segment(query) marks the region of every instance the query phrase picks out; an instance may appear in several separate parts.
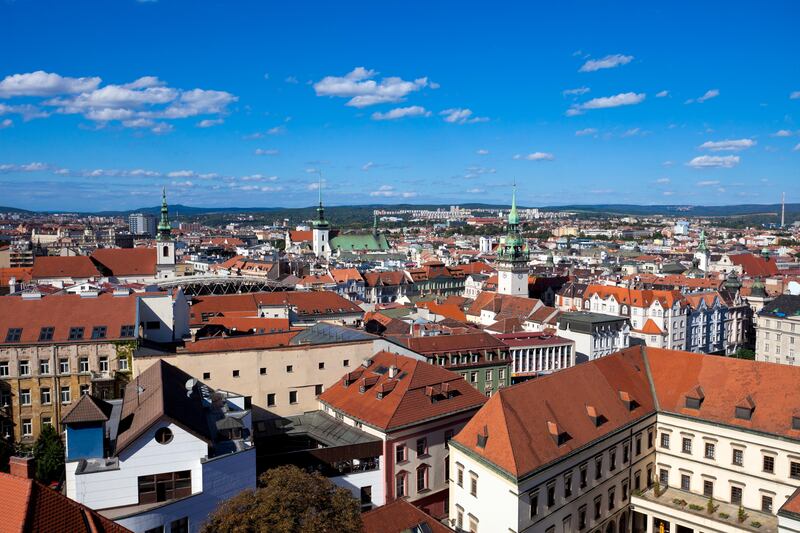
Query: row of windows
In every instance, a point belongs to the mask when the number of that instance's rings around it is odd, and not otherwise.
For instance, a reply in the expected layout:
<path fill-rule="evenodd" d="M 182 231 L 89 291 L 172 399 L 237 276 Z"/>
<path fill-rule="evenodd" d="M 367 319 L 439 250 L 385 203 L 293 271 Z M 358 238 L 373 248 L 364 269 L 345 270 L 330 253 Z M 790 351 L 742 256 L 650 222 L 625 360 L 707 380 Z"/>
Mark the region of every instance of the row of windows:
<path fill-rule="evenodd" d="M 51 404 L 53 399 L 51 389 L 46 387 L 44 387 L 39 390 L 40 398 L 40 403 L 43 405 Z M 61 386 L 59 392 L 59 398 L 61 403 L 66 404 L 72 401 L 71 387 L 67 386 Z M 32 405 L 32 395 L 30 389 L 21 389 L 19 393 L 20 404 L 23 406 L 28 406 Z M 88 394 L 90 388 L 89 384 L 82 384 L 79 389 L 81 395 Z"/>
<path fill-rule="evenodd" d="M 31 362 L 28 360 L 19 360 L 18 367 L 19 376 L 27 376 L 31 375 Z M 67 358 L 60 358 L 58 364 L 58 374 L 70 374 L 70 360 Z M 51 374 L 51 361 L 48 359 L 39 360 L 39 375 L 47 375 Z M 78 364 L 78 373 L 89 373 L 89 358 L 84 357 L 79 359 Z M 109 372 L 109 357 L 100 357 L 98 361 L 98 370 L 101 372 Z M 9 361 L 0 361 L 0 377 L 8 377 L 10 373 Z M 123 371 L 127 371 L 129 367 L 127 358 L 123 357 L 118 359 L 118 370 Z"/>
<path fill-rule="evenodd" d="M 775 474 L 775 456 L 771 455 L 762 455 L 762 472 L 771 474 Z M 716 444 L 712 442 L 704 442 L 703 457 L 710 460 L 716 460 L 717 456 L 716 449 Z M 743 466 L 745 449 L 735 448 L 732 451 L 731 461 L 734 466 Z M 693 451 L 693 439 L 689 437 L 682 437 L 681 442 L 681 452 L 687 454 L 691 455 Z M 800 479 L 800 462 L 789 460 L 789 469 L 790 477 L 796 479 Z M 661 433 L 660 440 L 660 447 L 669 450 L 671 442 L 671 435 L 668 433 Z"/>
<path fill-rule="evenodd" d="M 21 339 L 23 328 L 8 328 L 5 341 L 7 343 L 19 343 Z M 40 327 L 38 341 L 49 341 L 53 339 L 55 330 L 54 326 Z M 80 340 L 84 339 L 85 327 L 70 327 L 68 340 Z M 107 326 L 93 326 L 91 334 L 91 339 L 105 339 L 107 336 Z M 135 325 L 122 325 L 120 329 L 120 337 L 125 338 L 134 337 L 135 333 Z"/>
<path fill-rule="evenodd" d="M 744 486 L 740 486 L 732 485 L 730 492 L 730 503 L 736 505 L 742 505 L 743 497 Z M 714 486 L 714 481 L 709 479 L 703 479 L 703 485 L 702 490 L 705 497 L 712 498 L 719 497 L 718 493 L 715 497 Z M 762 493 L 761 498 L 761 510 L 766 513 L 771 513 L 773 510 L 773 497 Z M 692 482 L 690 474 L 681 473 L 680 478 L 680 489 L 687 492 L 692 492 Z M 668 469 L 661 469 L 659 473 L 659 482 L 663 487 L 668 487 L 670 482 Z"/>
<path fill-rule="evenodd" d="M 240 377 L 240 370 L 236 369 L 232 369 L 232 377 L 236 378 Z M 286 365 L 286 373 L 293 373 L 294 371 L 293 365 Z M 259 372 L 260 375 L 267 375 L 267 367 L 260 367 Z M 211 372 L 203 372 L 203 379 L 207 380 L 211 379 Z M 350 363 L 349 359 L 344 359 L 342 363 L 342 367 L 349 367 Z M 318 370 L 325 370 L 325 362 L 318 362 Z"/>
<path fill-rule="evenodd" d="M 267 393 L 267 407 L 277 407 L 277 397 L 276 393 Z M 289 404 L 298 404 L 298 392 L 291 389 L 288 393 L 288 400 Z M 319 396 L 323 391 L 323 385 L 319 384 L 315 384 L 315 396 Z"/>

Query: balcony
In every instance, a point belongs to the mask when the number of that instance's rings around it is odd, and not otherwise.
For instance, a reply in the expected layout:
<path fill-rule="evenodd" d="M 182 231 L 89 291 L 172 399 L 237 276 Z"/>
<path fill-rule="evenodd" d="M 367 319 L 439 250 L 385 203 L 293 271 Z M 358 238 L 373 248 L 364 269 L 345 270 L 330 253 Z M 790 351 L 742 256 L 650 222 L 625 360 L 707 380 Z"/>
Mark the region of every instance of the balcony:
<path fill-rule="evenodd" d="M 693 533 L 712 530 L 716 531 L 778 533 L 777 515 L 744 508 L 744 520 L 740 521 L 738 505 L 715 500 L 713 512 L 709 513 L 709 500 L 706 496 L 669 487 L 660 491 L 656 496 L 653 487 L 642 493 L 633 493 L 631 499 L 631 509 L 640 515 L 634 515 L 633 532 L 649 533 L 659 531 L 659 523 L 664 523 L 664 533 Z M 646 517 L 644 524 L 641 523 L 641 514 Z"/>

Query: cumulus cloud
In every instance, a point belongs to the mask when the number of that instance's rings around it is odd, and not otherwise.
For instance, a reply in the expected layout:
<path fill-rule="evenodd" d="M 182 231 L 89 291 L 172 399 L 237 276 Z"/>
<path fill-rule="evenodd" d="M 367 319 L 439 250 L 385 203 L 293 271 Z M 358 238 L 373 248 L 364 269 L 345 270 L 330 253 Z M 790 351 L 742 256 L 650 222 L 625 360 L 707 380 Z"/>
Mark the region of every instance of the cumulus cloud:
<path fill-rule="evenodd" d="M 751 147 L 757 144 L 755 140 L 751 139 L 739 139 L 735 140 L 707 141 L 700 145 L 698 148 L 713 151 L 740 151 Z"/>
<path fill-rule="evenodd" d="M 798 143 L 793 149 L 793 151 L 800 151 L 800 143 Z"/>
<path fill-rule="evenodd" d="M 639 93 L 627 92 L 611 96 L 595 98 L 583 103 L 574 105 L 566 112 L 567 116 L 573 116 L 582 114 L 587 110 L 610 108 L 638 104 L 644 101 L 646 97 L 646 93 Z"/>
<path fill-rule="evenodd" d="M 793 132 L 790 130 L 783 129 L 776 131 L 773 135 L 773 136 L 778 137 L 789 137 L 793 135 Z"/>
<path fill-rule="evenodd" d="M 472 189 L 467 189 L 466 192 L 470 194 L 477 194 L 485 192 L 485 190 L 484 189 L 476 188 L 470 188 Z"/>
<path fill-rule="evenodd" d="M 717 89 L 712 89 L 705 92 L 702 96 L 695 99 L 688 99 L 685 103 L 689 104 L 694 103 L 702 103 L 706 101 L 717 97 L 721 92 Z"/>
<path fill-rule="evenodd" d="M 609 55 L 597 60 L 589 60 L 584 63 L 579 70 L 579 72 L 591 72 L 599 70 L 613 68 L 630 63 L 634 58 L 633 56 L 618 54 Z"/>
<path fill-rule="evenodd" d="M 327 76 L 313 84 L 316 94 L 322 96 L 348 98 L 347 106 L 360 108 L 383 103 L 394 103 L 404 101 L 409 94 L 431 85 L 426 77 L 419 78 L 409 82 L 399 77 L 386 77 L 378 81 L 374 79 L 379 72 L 362 67 L 358 67 L 343 76 Z"/>
<path fill-rule="evenodd" d="M 426 116 L 426 117 L 431 115 L 431 113 L 423 107 L 419 106 L 411 106 L 407 107 L 395 108 L 385 112 L 374 112 L 371 117 L 374 120 L 394 120 L 407 117 Z"/>
<path fill-rule="evenodd" d="M 551 153 L 545 152 L 534 152 L 526 155 L 518 154 L 514 155 L 513 159 L 519 160 L 542 161 L 551 161 L 555 160 L 555 156 Z"/>
<path fill-rule="evenodd" d="M 450 123 L 460 124 L 484 122 L 489 121 L 488 117 L 473 117 L 473 110 L 466 108 L 452 108 L 441 111 L 439 114 L 444 117 L 444 121 Z"/>
<path fill-rule="evenodd" d="M 791 91 L 789 98 L 792 99 L 800 99 L 800 91 L 793 91 L 792 93 Z"/>
<path fill-rule="evenodd" d="M 706 187 L 719 185 L 720 182 L 717 180 L 706 180 L 702 181 L 699 181 L 695 184 L 700 187 Z"/>
<path fill-rule="evenodd" d="M 598 133 L 598 130 L 595 128 L 583 128 L 585 129 L 578 130 L 575 132 L 575 136 L 584 136 L 593 135 Z"/>
<path fill-rule="evenodd" d="M 479 149 L 474 152 L 478 155 L 487 155 L 490 153 L 489 150 L 485 149 Z"/>
<path fill-rule="evenodd" d="M 590 92 L 590 88 L 583 86 L 585 87 L 581 87 L 573 89 L 564 90 L 562 93 L 565 96 L 580 96 L 589 92 Z"/>
<path fill-rule="evenodd" d="M 656 180 L 657 185 L 658 184 L 667 184 L 671 182 L 670 178 L 660 178 Z"/>
<path fill-rule="evenodd" d="M 731 168 L 736 166 L 740 161 L 739 156 L 734 156 L 699 156 L 694 158 L 687 163 L 688 166 L 695 168 L 712 168 L 716 167 L 723 168 Z"/>
<path fill-rule="evenodd" d="M 658 98 L 661 98 L 669 96 L 669 91 L 665 90 L 661 90 L 663 91 L 659 91 L 655 96 Z"/>
<path fill-rule="evenodd" d="M 403 192 L 395 190 L 394 186 L 388 185 L 382 185 L 376 190 L 369 193 L 370 196 L 375 197 L 391 197 L 412 198 L 417 196 L 417 192 Z"/>
<path fill-rule="evenodd" d="M 225 119 L 219 118 L 215 119 L 204 119 L 197 123 L 197 127 L 203 128 L 207 128 L 223 124 Z"/>
<path fill-rule="evenodd" d="M 74 94 L 95 90 L 102 80 L 98 77 L 83 77 L 79 78 L 63 77 L 54 73 L 48 73 L 40 70 L 31 73 L 17 74 L 6 76 L 0 83 L 0 98 L 6 98 L 22 96 L 31 96 L 44 97 L 65 94 Z"/>
<path fill-rule="evenodd" d="M 263 149 L 259 148 L 254 151 L 255 156 L 256 155 L 263 156 L 272 156 L 277 155 L 280 153 L 278 149 Z"/>
<path fill-rule="evenodd" d="M 13 126 L 13 121 L 7 118 L 0 121 L 0 129 L 5 129 Z"/>

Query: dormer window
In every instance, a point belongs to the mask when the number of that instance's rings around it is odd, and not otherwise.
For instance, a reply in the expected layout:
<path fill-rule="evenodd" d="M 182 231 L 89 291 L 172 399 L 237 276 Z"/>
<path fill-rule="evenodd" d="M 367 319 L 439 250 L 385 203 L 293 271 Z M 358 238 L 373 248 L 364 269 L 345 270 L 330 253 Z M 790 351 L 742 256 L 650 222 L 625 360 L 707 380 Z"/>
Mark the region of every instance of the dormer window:
<path fill-rule="evenodd" d="M 20 341 L 21 336 L 22 332 L 22 328 L 9 328 L 6 336 L 5 343 L 16 343 Z"/>
<path fill-rule="evenodd" d="M 606 422 L 607 422 L 607 418 L 603 415 L 599 413 L 595 407 L 590 405 L 586 405 L 586 412 L 595 427 L 599 427 Z"/>
<path fill-rule="evenodd" d="M 794 414 L 792 418 L 792 429 L 796 430 L 800 430 L 800 414 Z"/>
<path fill-rule="evenodd" d="M 619 397 L 620 399 L 628 410 L 631 411 L 635 410 L 639 405 L 637 401 L 626 391 L 619 391 Z"/>
<path fill-rule="evenodd" d="M 561 426 L 554 422 L 548 421 L 547 424 L 547 428 L 549 433 L 558 446 L 560 446 L 571 440 L 571 435 L 564 430 Z"/>
<path fill-rule="evenodd" d="M 477 434 L 477 446 L 483 449 L 485 448 L 489 437 L 488 432 L 488 428 L 485 424 L 482 432 Z"/>
<path fill-rule="evenodd" d="M 742 400 L 743 401 L 738 402 L 735 408 L 735 418 L 742 420 L 751 420 L 753 412 L 755 408 L 755 403 L 751 396 L 749 395 Z"/>
<path fill-rule="evenodd" d="M 704 399 L 704 393 L 703 388 L 699 386 L 688 392 L 685 396 L 685 407 L 692 409 L 700 409 Z"/>

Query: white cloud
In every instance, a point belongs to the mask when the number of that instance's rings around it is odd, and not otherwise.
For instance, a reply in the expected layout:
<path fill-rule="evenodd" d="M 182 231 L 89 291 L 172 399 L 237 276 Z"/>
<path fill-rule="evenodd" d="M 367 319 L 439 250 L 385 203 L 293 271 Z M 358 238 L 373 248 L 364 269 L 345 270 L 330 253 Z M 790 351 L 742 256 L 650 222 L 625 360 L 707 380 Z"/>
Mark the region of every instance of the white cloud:
<path fill-rule="evenodd" d="M 489 120 L 487 117 L 473 117 L 473 111 L 467 108 L 451 108 L 441 111 L 439 114 L 444 117 L 444 121 L 450 123 L 462 124 L 471 123 L 485 122 Z"/>
<path fill-rule="evenodd" d="M 155 125 L 151 130 L 153 133 L 160 134 L 168 133 L 174 129 L 173 125 L 163 122 L 155 124 Z"/>
<path fill-rule="evenodd" d="M 674 195 L 674 192 L 672 191 L 664 191 L 662 194 L 665 196 L 670 196 Z"/>
<path fill-rule="evenodd" d="M 472 179 L 477 178 L 484 175 L 496 173 L 496 169 L 492 167 L 485 167 L 474 165 L 466 168 L 466 173 L 462 177 L 465 179 Z"/>
<path fill-rule="evenodd" d="M 659 91 L 655 96 L 658 98 L 661 98 L 669 96 L 669 91 L 665 90 L 661 90 L 663 91 Z"/>
<path fill-rule="evenodd" d="M 791 91 L 789 98 L 792 99 L 800 99 L 800 91 L 793 91 L 792 93 Z"/>
<path fill-rule="evenodd" d="M 203 128 L 207 128 L 223 124 L 225 119 L 219 118 L 215 119 L 204 119 L 197 123 L 197 127 Z"/>
<path fill-rule="evenodd" d="M 487 155 L 490 153 L 489 150 L 485 149 L 479 149 L 474 152 L 478 155 Z"/>
<path fill-rule="evenodd" d="M 177 170 L 179 171 L 174 171 L 167 173 L 167 177 L 172 178 L 181 178 L 196 177 L 197 173 L 191 170 Z"/>
<path fill-rule="evenodd" d="M 583 128 L 585 129 L 578 130 L 575 132 L 575 136 L 583 136 L 594 135 L 598 133 L 598 130 L 595 128 Z"/>
<path fill-rule="evenodd" d="M 534 152 L 526 155 L 517 154 L 512 158 L 519 160 L 523 159 L 533 161 L 551 161 L 555 160 L 555 156 L 551 153 L 543 152 Z"/>
<path fill-rule="evenodd" d="M 269 129 L 266 133 L 269 135 L 280 135 L 286 132 L 286 127 L 282 125 L 280 125 Z"/>
<path fill-rule="evenodd" d="M 793 133 L 791 130 L 781 129 L 774 133 L 773 136 L 778 137 L 789 137 L 793 135 Z"/>
<path fill-rule="evenodd" d="M 189 188 L 194 186 L 193 182 L 189 180 L 179 182 L 173 181 L 172 184 L 173 186 L 185 188 Z"/>
<path fill-rule="evenodd" d="M 686 164 L 694 168 L 711 168 L 715 167 L 724 168 L 731 168 L 737 165 L 740 161 L 739 156 L 729 156 L 699 156 L 694 158 Z"/>
<path fill-rule="evenodd" d="M 8 75 L 0 83 L 0 98 L 6 98 L 18 96 L 35 96 L 44 97 L 65 94 L 74 94 L 94 90 L 102 82 L 100 77 L 83 77 L 79 78 L 63 77 L 57 74 L 40 71 L 36 71 L 31 73 Z"/>
<path fill-rule="evenodd" d="M 466 192 L 472 194 L 479 194 L 485 192 L 485 190 L 484 189 L 476 188 L 470 188 L 472 189 L 467 189 Z"/>
<path fill-rule="evenodd" d="M 584 86 L 578 88 L 565 90 L 561 93 L 565 96 L 580 96 L 589 92 L 590 92 L 590 88 Z"/>
<path fill-rule="evenodd" d="M 398 77 L 389 77 L 383 78 L 378 82 L 373 79 L 379 73 L 362 67 L 358 67 L 343 76 L 327 76 L 313 84 L 317 96 L 341 97 L 349 99 L 346 105 L 360 108 L 382 103 L 391 103 L 404 101 L 407 95 L 430 85 L 426 76 L 409 82 Z"/>
<path fill-rule="evenodd" d="M 255 156 L 256 155 L 263 155 L 272 156 L 277 155 L 280 153 L 278 149 L 263 149 L 259 148 L 254 151 Z"/>
<path fill-rule="evenodd" d="M 251 175 L 247 175 L 240 178 L 241 181 L 254 182 L 260 182 L 269 181 L 273 182 L 278 180 L 278 176 L 267 176 L 260 174 L 253 174 Z"/>
<path fill-rule="evenodd" d="M 579 70 L 579 72 L 591 72 L 603 69 L 613 68 L 630 63 L 635 57 L 619 54 L 615 54 L 613 55 L 609 55 L 597 60 L 589 60 L 584 63 Z"/>
<path fill-rule="evenodd" d="M 800 151 L 800 143 L 798 143 L 793 149 L 793 151 Z"/>
<path fill-rule="evenodd" d="M 362 171 L 368 171 L 375 166 L 375 163 L 371 161 L 365 163 L 361 168 Z"/>
<path fill-rule="evenodd" d="M 688 99 L 685 103 L 689 104 L 694 103 L 701 103 L 719 96 L 720 92 L 718 89 L 712 89 L 705 92 L 704 95 L 696 99 Z"/>
<path fill-rule="evenodd" d="M 671 182 L 670 178 L 660 178 L 656 180 L 657 185 L 658 184 L 667 184 Z"/>
<path fill-rule="evenodd" d="M 292 84 L 297 84 L 299 83 L 297 78 L 294 76 L 287 76 L 284 81 L 287 83 Z"/>
<path fill-rule="evenodd" d="M 13 126 L 13 121 L 7 118 L 1 121 L 0 122 L 0 129 L 5 129 Z"/>
<path fill-rule="evenodd" d="M 700 145 L 698 149 L 704 149 L 712 151 L 740 151 L 756 145 L 756 141 L 751 139 L 739 139 L 735 140 L 708 141 Z"/>
<path fill-rule="evenodd" d="M 702 181 L 699 181 L 695 184 L 699 187 L 706 187 L 719 185 L 720 182 L 717 180 L 706 180 Z"/>
<path fill-rule="evenodd" d="M 370 196 L 375 197 L 393 197 L 412 198 L 417 196 L 417 192 L 403 192 L 395 190 L 394 186 L 388 185 L 382 185 L 376 190 L 369 193 Z"/>
<path fill-rule="evenodd" d="M 404 107 L 392 109 L 387 112 L 374 112 L 371 117 L 374 120 L 394 120 L 406 117 L 425 116 L 430 116 L 431 112 L 420 106 L 410 106 L 408 107 Z"/>
<path fill-rule="evenodd" d="M 587 110 L 610 108 L 638 104 L 645 100 L 647 94 L 643 93 L 638 93 L 628 92 L 606 97 L 595 98 L 581 104 L 576 104 L 566 111 L 567 116 L 573 116 L 581 114 Z"/>

